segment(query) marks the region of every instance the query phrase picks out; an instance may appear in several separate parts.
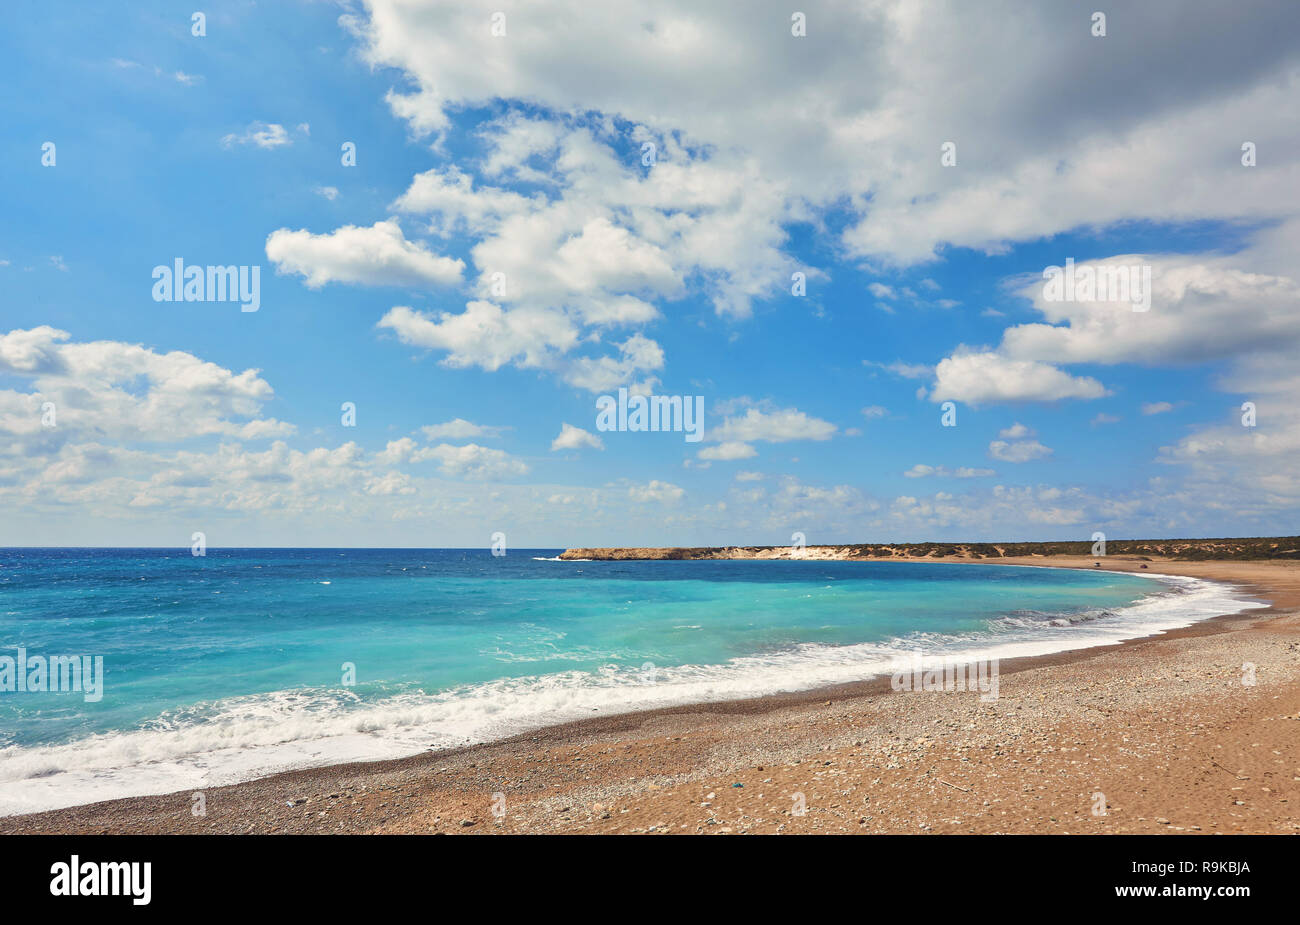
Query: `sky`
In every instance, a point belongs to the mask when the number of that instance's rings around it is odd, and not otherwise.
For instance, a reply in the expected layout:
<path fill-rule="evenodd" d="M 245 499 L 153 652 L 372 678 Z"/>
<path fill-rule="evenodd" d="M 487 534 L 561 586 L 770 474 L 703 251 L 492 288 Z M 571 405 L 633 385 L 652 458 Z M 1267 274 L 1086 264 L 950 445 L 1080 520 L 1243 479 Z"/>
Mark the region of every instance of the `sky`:
<path fill-rule="evenodd" d="M 499 532 L 509 547 L 827 543 L 1294 535 L 1300 511 L 1300 21 L 1290 0 L 1193 5 L 1168 0 L 1098 5 L 1061 2 L 658 2 L 244 2 L 93 4 L 18 1 L 0 38 L 0 292 L 0 545 L 189 546 L 196 531 L 211 545 L 487 547 Z M 702 440 L 678 431 L 602 430 L 596 402 L 619 391 L 703 402 Z M 207 266 L 257 270 L 256 306 L 207 287 Z M 1048 285 L 1069 262 L 1074 274 L 1135 283 L 1129 292 Z M 188 301 L 157 281 L 180 260 L 202 277 Z"/>

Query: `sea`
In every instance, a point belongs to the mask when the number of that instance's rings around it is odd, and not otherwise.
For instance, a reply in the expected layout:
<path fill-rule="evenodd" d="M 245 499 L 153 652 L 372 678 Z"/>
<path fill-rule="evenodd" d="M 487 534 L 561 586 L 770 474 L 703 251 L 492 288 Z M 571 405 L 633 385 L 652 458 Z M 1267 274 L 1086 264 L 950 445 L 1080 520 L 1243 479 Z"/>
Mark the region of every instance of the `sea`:
<path fill-rule="evenodd" d="M 128 796 L 201 790 L 293 768 L 397 757 L 493 740 L 555 723 L 679 704 L 730 700 L 870 679 L 922 661 L 1003 659 L 1114 643 L 1265 605 L 1226 585 L 1185 577 L 981 564 L 796 560 L 561 561 L 557 549 L 361 549 L 211 548 L 198 557 L 187 548 L 0 548 L 0 816 Z M 96 696 L 83 691 L 17 689 L 18 661 L 60 656 L 103 667 Z"/>

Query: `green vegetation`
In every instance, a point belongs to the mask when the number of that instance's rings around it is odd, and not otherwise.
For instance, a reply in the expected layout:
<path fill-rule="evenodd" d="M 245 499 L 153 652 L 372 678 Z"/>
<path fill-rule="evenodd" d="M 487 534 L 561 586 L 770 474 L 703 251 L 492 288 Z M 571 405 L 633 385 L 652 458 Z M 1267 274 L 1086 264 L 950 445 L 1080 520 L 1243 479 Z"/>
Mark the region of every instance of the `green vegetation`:
<path fill-rule="evenodd" d="M 1107 555 L 1165 558 L 1180 560 L 1227 560 L 1300 559 L 1300 536 L 1264 538 L 1225 538 L 1157 540 L 1107 540 L 1106 548 Z M 942 558 L 946 557 L 989 558 L 1066 555 L 1093 556 L 1093 544 L 1089 541 L 1061 542 L 959 543 L 944 542 L 869 544 L 840 544 L 826 548 L 847 549 L 852 557 L 873 558 Z M 706 558 L 719 550 L 694 548 L 682 550 L 672 558 Z M 771 547 L 743 547 L 749 551 Z"/>
<path fill-rule="evenodd" d="M 1300 559 L 1300 536 L 1285 537 L 1146 540 L 1106 540 L 1106 555 L 1141 559 L 1206 560 L 1245 560 Z M 1093 556 L 1093 543 L 1089 541 L 1060 542 L 964 543 L 942 542 L 819 545 L 815 548 L 841 550 L 850 558 L 866 559 L 879 558 L 939 559 L 944 558 L 993 559 L 1014 557 Z M 620 560 L 647 559 L 693 560 L 701 559 L 751 558 L 737 553 L 751 553 L 752 557 L 763 558 L 763 553 L 788 547 L 755 546 L 733 547 L 625 548 L 578 548 L 566 550 L 560 558 L 587 558 Z"/>
<path fill-rule="evenodd" d="M 1207 560 L 1300 559 L 1300 536 L 1266 538 L 1234 538 L 1155 540 L 1108 540 L 1105 547 L 1108 555 L 1167 558 L 1181 560 Z M 836 548 L 850 549 L 855 557 L 888 557 L 937 558 L 957 556 L 973 558 L 991 558 L 1064 555 L 1093 556 L 1093 543 L 1086 541 L 1066 542 L 974 543 L 963 544 L 935 543 L 844 545 Z"/>

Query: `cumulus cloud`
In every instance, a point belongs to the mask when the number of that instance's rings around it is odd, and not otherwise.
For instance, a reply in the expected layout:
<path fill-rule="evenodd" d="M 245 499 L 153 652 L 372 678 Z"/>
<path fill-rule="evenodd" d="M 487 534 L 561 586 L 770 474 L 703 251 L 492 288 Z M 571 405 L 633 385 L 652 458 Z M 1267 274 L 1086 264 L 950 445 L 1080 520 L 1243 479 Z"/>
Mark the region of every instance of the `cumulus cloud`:
<path fill-rule="evenodd" d="M 924 378 L 932 374 L 933 370 L 932 366 L 921 364 L 911 364 L 900 361 L 895 361 L 891 363 L 883 363 L 878 361 L 864 360 L 862 365 L 884 370 L 899 377 L 915 379 Z"/>
<path fill-rule="evenodd" d="M 1005 439 L 1021 439 L 1027 437 L 1033 436 L 1035 432 L 1030 428 L 1016 421 L 1012 426 L 999 431 L 999 437 Z"/>
<path fill-rule="evenodd" d="M 1044 458 L 1052 454 L 1052 450 L 1035 440 L 1022 440 L 1010 442 L 1003 440 L 995 440 L 989 444 L 988 451 L 991 457 L 998 460 L 1011 463 L 1022 463 Z"/>
<path fill-rule="evenodd" d="M 1300 314 L 1293 309 L 1300 301 L 1300 288 L 1292 278 L 1246 271 L 1231 266 L 1226 258 L 1207 260 L 1130 255 L 1080 263 L 1092 268 L 1152 266 L 1152 308 L 1136 313 L 1130 303 L 1087 300 L 1053 301 L 1047 298 L 1041 281 L 1022 285 L 1019 292 L 1030 300 L 1046 321 L 1008 327 L 997 349 L 980 351 L 960 350 L 938 364 L 930 396 L 932 400 L 955 399 L 971 403 L 1099 398 L 1110 392 L 1092 377 L 1074 376 L 1054 365 L 1070 363 L 1168 365 L 1228 359 L 1256 366 L 1265 359 L 1300 348 Z M 1170 402 L 1144 403 L 1142 413 L 1149 416 L 1174 409 Z M 1105 423 L 1111 418 L 1100 414 L 1093 423 Z"/>
<path fill-rule="evenodd" d="M 608 392 L 636 376 L 660 369 L 664 363 L 664 354 L 658 343 L 640 334 L 636 334 L 619 344 L 619 357 L 579 358 L 571 361 L 563 375 L 564 380 L 571 385 L 596 393 Z M 651 377 L 642 382 L 635 391 L 643 394 L 650 391 L 658 380 Z"/>
<path fill-rule="evenodd" d="M 932 398 L 944 393 L 969 400 L 1053 400 L 1067 397 L 1090 398 L 1105 394 L 1105 388 L 1090 378 L 1073 376 L 1055 366 L 1075 363 L 1173 366 L 1215 362 L 1225 365 L 1218 387 L 1272 403 L 1268 429 L 1242 428 L 1239 423 L 1198 425 L 1175 445 L 1160 448 L 1158 460 L 1181 467 L 1188 477 L 1182 488 L 1192 509 L 1225 511 L 1263 523 L 1277 511 L 1300 503 L 1300 480 L 1279 464 L 1279 449 L 1300 444 L 1300 401 L 1300 381 L 1289 371 L 1289 360 L 1300 347 L 1300 289 L 1293 276 L 1263 271 L 1265 267 L 1294 266 L 1281 255 L 1281 241 L 1295 242 L 1297 233 L 1285 225 L 1266 233 L 1255 245 L 1231 257 L 1193 258 L 1178 256 L 1129 255 L 1078 264 L 1097 268 L 1148 265 L 1152 268 L 1151 310 L 1135 313 L 1130 304 L 1085 300 L 1056 302 L 1045 299 L 1042 281 L 1020 282 L 1018 291 L 1029 300 L 1045 321 L 1011 326 L 995 349 L 973 354 L 960 351 L 939 363 Z M 1034 443 L 990 446 L 991 456 L 1017 462 L 1047 455 Z M 1141 405 L 1143 416 L 1170 412 L 1179 404 L 1159 400 Z M 1118 417 L 1100 412 L 1091 420 L 1094 426 L 1118 421 Z M 1253 493 L 1242 488 L 1246 483 L 1265 489 Z M 1171 514 L 1164 529 L 1181 519 Z"/>
<path fill-rule="evenodd" d="M 1300 450 L 1300 375 L 1295 372 L 1293 359 L 1283 355 L 1257 357 L 1250 363 L 1241 363 L 1222 377 L 1218 384 L 1225 391 L 1248 397 L 1255 410 L 1253 420 L 1241 399 L 1226 403 L 1219 413 L 1172 445 L 1160 447 L 1158 461 L 1179 467 L 1187 476 L 1181 490 L 1200 499 L 1201 508 L 1212 510 L 1217 518 L 1233 517 L 1273 518 L 1291 516 L 1300 499 L 1300 470 L 1290 462 Z"/>
<path fill-rule="evenodd" d="M 708 430 L 708 439 L 724 442 L 748 443 L 757 441 L 782 442 L 801 440 L 820 441 L 830 439 L 837 429 L 835 425 L 827 421 L 810 416 L 794 408 L 770 410 L 758 407 L 749 407 L 743 415 L 727 417 L 721 424 Z"/>
<path fill-rule="evenodd" d="M 635 502 L 644 503 L 648 502 L 673 503 L 680 500 L 685 494 L 685 490 L 676 485 L 658 480 L 652 480 L 644 485 L 631 485 L 628 490 L 629 497 Z"/>
<path fill-rule="evenodd" d="M 941 259 L 957 248 L 1000 254 L 1016 244 L 1131 221 L 1164 224 L 1221 219 L 1243 230 L 1244 247 L 1210 257 L 1127 255 L 1154 268 L 1151 311 L 1092 301 L 1053 303 L 1041 298 L 1041 280 L 1020 281 L 1036 320 L 1008 327 L 995 345 L 949 350 L 888 367 L 896 375 L 926 380 L 930 399 L 986 403 L 1099 399 L 1111 375 L 1073 366 L 1216 364 L 1225 398 L 1221 415 L 1160 452 L 1187 484 L 1116 498 L 1074 490 L 1009 489 L 968 498 L 937 495 L 891 501 L 872 523 L 902 530 L 1015 522 L 1057 526 L 1125 517 L 1175 530 L 1198 505 L 1220 504 L 1224 516 L 1294 501 L 1300 386 L 1289 368 L 1300 340 L 1296 255 L 1300 250 L 1300 155 L 1289 120 L 1300 75 L 1292 2 L 1249 0 L 1189 17 L 1176 0 L 1135 4 L 1104 40 L 1093 39 L 1077 8 L 1065 2 L 975 5 L 952 0 L 887 0 L 810 10 L 808 40 L 788 35 L 788 8 L 771 3 L 634 0 L 596 13 L 579 0 L 536 3 L 525 15 L 566 28 L 530 29 L 512 13 L 509 52 L 483 28 L 494 5 L 372 0 L 343 16 L 368 64 L 401 72 L 387 103 L 416 135 L 440 134 L 392 211 L 435 235 L 468 235 L 465 264 L 406 238 L 394 221 L 318 234 L 282 229 L 267 240 L 270 260 L 316 287 L 331 282 L 414 286 L 468 284 L 468 305 L 449 312 L 392 307 L 379 329 L 456 367 L 545 369 L 577 388 L 594 389 L 659 375 L 667 361 L 645 330 L 688 296 L 700 295 L 725 319 L 743 319 L 764 299 L 789 293 L 788 225 L 821 226 L 833 207 L 838 248 L 882 273 Z M 144 392 L 115 372 L 59 379 L 73 356 L 28 331 L 0 348 L 27 391 L 5 394 L 2 422 L 31 430 L 33 402 L 49 388 L 73 404 L 91 394 L 83 444 L 59 443 L 41 475 L 73 501 L 93 483 L 142 507 L 163 507 L 215 491 L 232 507 L 324 509 L 351 484 L 374 497 L 419 498 L 420 481 L 353 445 L 301 452 L 278 443 L 267 449 L 137 455 L 113 442 L 151 429 L 132 401 L 199 407 L 179 433 L 242 440 L 280 427 L 260 409 L 273 398 L 261 377 L 154 354 Z M 833 518 L 871 514 L 871 502 L 849 488 L 787 482 L 753 502 L 759 516 Z M 807 418 L 777 426 L 745 412 L 709 436 L 724 444 L 766 439 L 827 439 L 835 426 Z M 275 149 L 292 140 L 280 124 L 255 123 L 225 142 Z M 1028 436 L 1001 437 L 989 451 L 1015 457 L 1042 453 Z M 445 162 L 446 141 L 484 141 L 483 154 Z M 470 470 L 474 451 L 461 448 L 428 459 Z M 1247 137 L 1259 145 L 1259 167 L 1241 168 L 1237 145 Z M 1260 404 L 1259 427 L 1242 427 L 1237 406 L 1248 398 Z M 940 167 L 937 146 L 956 139 L 959 169 Z M 450 116 L 491 107 L 491 121 L 468 128 Z M 912 300 L 902 273 L 874 295 Z M 553 495 L 593 509 L 587 493 L 566 489 Z M 214 397 L 181 383 L 212 375 Z M 32 430 L 23 437 L 47 446 L 63 437 Z M 413 443 L 393 451 L 406 461 L 427 450 Z M 655 144 L 656 162 L 639 163 L 643 143 Z M 4 469 L 0 486 L 27 478 Z"/>
<path fill-rule="evenodd" d="M 1004 332 L 1000 352 L 1008 357 L 1062 364 L 1078 363 L 1163 365 L 1210 361 L 1259 352 L 1275 352 L 1300 345 L 1300 315 L 1293 310 L 1300 298 L 1300 287 L 1292 277 L 1246 271 L 1235 266 L 1230 258 L 1202 259 L 1127 255 L 1079 263 L 1079 268 L 1150 266 L 1152 270 L 1151 310 L 1135 313 L 1130 303 L 1093 300 L 1048 301 L 1041 281 L 1027 284 L 1019 290 L 1044 317 L 1044 322 L 1012 326 Z"/>
<path fill-rule="evenodd" d="M 465 262 L 435 254 L 422 243 L 407 240 L 397 222 L 391 219 L 366 227 L 347 225 L 327 234 L 313 234 L 304 229 L 294 231 L 283 227 L 267 237 L 266 252 L 279 273 L 303 275 L 308 288 L 319 288 L 331 282 L 397 286 L 453 285 L 460 281 Z"/>
<path fill-rule="evenodd" d="M 471 443 L 462 445 L 441 444 L 418 451 L 413 456 L 413 461 L 433 460 L 437 461 L 443 474 L 450 477 L 483 480 L 507 479 L 524 475 L 528 472 L 528 466 L 523 462 L 512 457 L 504 451 Z"/>
<path fill-rule="evenodd" d="M 560 432 L 551 444 L 551 450 L 574 450 L 586 447 L 597 449 L 604 449 L 603 441 L 596 435 L 577 427 L 564 422 Z"/>
<path fill-rule="evenodd" d="M 699 459 L 713 461 L 727 461 L 751 458 L 757 455 L 757 451 L 750 444 L 736 441 L 728 441 L 715 446 L 704 447 L 698 454 Z"/>
<path fill-rule="evenodd" d="M 252 145 L 265 149 L 272 149 L 292 144 L 292 140 L 283 125 L 276 123 L 269 123 L 254 121 L 241 133 L 229 133 L 221 139 L 222 146 L 228 148 L 238 145 Z M 177 79 L 180 80 L 180 72 L 177 72 Z"/>
<path fill-rule="evenodd" d="M 579 340 L 579 332 L 564 315 L 553 311 L 526 309 L 505 311 L 491 302 L 475 301 L 469 303 L 462 314 L 443 312 L 433 316 L 402 305 L 390 309 L 378 323 L 378 328 L 390 330 L 405 344 L 446 351 L 445 364 L 454 367 L 478 366 L 491 372 L 512 361 L 524 366 L 538 367 L 551 364 L 556 356 L 570 350 Z"/>
<path fill-rule="evenodd" d="M 1032 401 L 1056 401 L 1069 398 L 1088 399 L 1103 397 L 1109 393 L 1099 381 L 1090 377 L 1073 376 L 1049 364 L 1035 361 L 1010 359 L 997 353 L 987 351 L 959 353 L 941 360 L 935 369 L 935 381 L 928 391 L 931 401 L 957 400 L 972 405 L 1005 402 Z"/>
<path fill-rule="evenodd" d="M 721 159 L 699 159 L 669 136 L 656 138 L 662 158 L 649 173 L 632 169 L 620 153 L 627 140 L 604 126 L 579 125 L 558 112 L 551 123 L 521 120 L 517 114 L 506 115 L 481 134 L 492 144 L 479 170 L 485 175 L 547 184 L 557 195 L 526 194 L 479 182 L 459 166 L 422 172 L 393 208 L 428 219 L 431 230 L 442 234 L 459 229 L 479 239 L 471 254 L 481 273 L 478 292 L 521 304 L 562 306 L 594 324 L 637 322 L 651 316 L 647 299 L 675 300 L 686 294 L 685 278 L 697 274 L 720 314 L 745 316 L 754 297 L 770 297 L 787 282 L 794 261 L 782 253 L 784 199 L 753 163 L 726 169 Z M 547 155 L 545 169 L 524 166 L 514 145 L 527 124 L 529 153 Z M 607 317 L 610 301 L 636 310 Z"/>
<path fill-rule="evenodd" d="M 444 236 L 460 230 L 472 233 L 483 233 L 507 217 L 526 212 L 543 202 L 530 203 L 529 199 L 517 193 L 492 187 L 474 188 L 472 176 L 451 165 L 446 171 L 435 168 L 416 175 L 407 191 L 393 203 L 393 208 L 403 213 L 423 215 L 428 219 L 430 231 Z"/>
<path fill-rule="evenodd" d="M 390 442 L 380 451 L 368 452 L 352 441 L 336 447 L 292 448 L 281 438 L 295 433 L 293 426 L 261 414 L 275 394 L 256 369 L 235 372 L 181 351 L 164 352 L 117 341 L 74 342 L 68 332 L 45 326 L 0 334 L 0 375 L 21 383 L 0 393 L 0 504 L 27 528 L 76 516 L 75 535 L 85 541 L 102 525 L 95 541 L 110 541 L 123 526 L 146 518 L 165 533 L 178 517 L 248 514 L 263 524 L 303 524 L 317 518 L 432 516 L 468 502 L 465 488 L 449 489 L 441 479 L 496 484 L 527 475 L 528 465 L 504 452 L 472 444 L 421 444 L 407 436 Z M 458 419 L 432 428 L 435 434 L 490 430 Z M 490 494 L 472 503 L 493 504 Z"/>
<path fill-rule="evenodd" d="M 995 470 L 984 468 L 958 467 L 954 471 L 942 466 L 934 466 L 918 463 L 903 473 L 906 478 L 938 477 L 963 479 L 988 477 L 996 474 Z"/>
<path fill-rule="evenodd" d="M 70 333 L 48 326 L 16 330 L 0 335 L 0 372 L 28 381 L 33 391 L 0 390 L 0 430 L 48 443 L 72 440 L 170 442 L 209 434 L 254 439 L 293 433 L 293 426 L 260 415 L 263 405 L 274 397 L 271 387 L 254 368 L 237 373 L 182 351 L 159 353 L 142 346 L 115 341 L 72 342 Z M 42 425 L 42 405 L 52 402 L 57 426 L 48 429 Z"/>
<path fill-rule="evenodd" d="M 903 263 L 931 259 L 941 243 L 988 250 L 1084 225 L 1150 217 L 1274 215 L 1297 199 L 1279 202 L 1247 171 L 1220 170 L 1200 155 L 1250 127 L 1264 149 L 1282 153 L 1275 172 L 1295 165 L 1284 127 L 1269 116 L 1288 107 L 1297 56 L 1287 3 L 1252 0 L 1249 12 L 1180 18 L 1176 0 L 1146 2 L 1100 42 L 1068 2 L 975 9 L 956 0 L 846 5 L 810 12 L 808 40 L 794 39 L 770 23 L 788 20 L 789 9 L 771 4 L 629 3 L 592 18 L 578 0 L 555 0 L 534 14 L 567 28 L 512 34 L 510 56 L 482 25 L 494 8 L 484 1 L 430 11 L 396 0 L 373 0 L 367 18 L 349 18 L 370 63 L 404 70 L 411 89 L 389 94 L 390 107 L 417 132 L 447 132 L 453 111 L 515 98 L 556 113 L 599 112 L 643 127 L 648 136 L 677 132 L 697 145 L 709 145 L 728 169 L 747 156 L 788 197 L 824 204 L 843 197 L 861 210 L 844 234 L 845 244 L 860 253 Z M 555 140 L 537 125 L 513 124 L 499 133 L 509 146 L 491 166 L 495 175 L 533 163 Z M 957 139 L 959 170 L 941 167 L 937 139 Z M 1079 84 L 1091 89 L 1063 120 L 1058 104 Z M 727 36 L 727 81 L 717 82 L 715 43 Z M 986 35 L 987 15 L 1003 26 Z M 1107 177 L 1105 196 L 1095 186 L 1098 175 Z M 801 53 L 815 40 L 815 56 Z"/>
<path fill-rule="evenodd" d="M 490 438 L 499 436 L 506 428 L 498 426 L 491 426 L 479 425 L 461 418 L 457 418 L 450 421 L 435 425 L 426 425 L 420 428 L 421 433 L 429 440 L 446 439 Z"/>
<path fill-rule="evenodd" d="M 436 234 L 460 229 L 472 236 L 477 295 L 502 307 L 557 311 L 586 343 L 606 324 L 642 324 L 658 315 L 656 303 L 681 298 L 691 279 L 726 317 L 745 317 L 754 301 L 783 293 L 791 267 L 784 228 L 833 206 L 851 213 L 841 244 L 873 265 L 897 267 L 936 259 L 950 246 L 1000 253 L 1017 242 L 1132 220 L 1179 222 L 1210 217 L 1254 225 L 1258 264 L 1233 280 L 1221 265 L 1202 278 L 1194 267 L 1156 266 L 1155 310 L 1138 315 L 1104 303 L 1040 306 L 1047 323 L 1012 327 L 999 347 L 955 353 L 936 368 L 906 363 L 897 374 L 934 377 L 930 398 L 981 402 L 1089 399 L 1108 393 L 1098 380 L 1061 369 L 1072 363 L 1144 362 L 1233 353 L 1292 330 L 1296 314 L 1267 307 L 1288 299 L 1300 196 L 1300 158 L 1273 114 L 1287 109 L 1300 75 L 1300 52 L 1287 38 L 1290 10 L 1279 0 L 1251 0 L 1249 15 L 1178 16 L 1175 0 L 1152 0 L 1100 43 L 1066 3 L 1042 3 L 1027 11 L 976 10 L 953 0 L 844 6 L 811 16 L 816 60 L 769 20 L 789 13 L 772 6 L 632 3 L 591 18 L 572 0 L 554 0 L 535 13 L 568 27 L 512 35 L 509 56 L 481 25 L 493 8 L 476 2 L 430 12 L 397 0 L 373 0 L 364 14 L 344 17 L 370 64 L 402 70 L 408 83 L 387 96 L 391 110 L 419 135 L 456 133 L 450 114 L 490 104 L 506 111 L 475 130 L 484 154 L 417 174 L 393 208 L 425 219 Z M 1265 306 L 1215 344 L 1201 337 L 1200 302 L 1224 296 L 1240 301 L 1259 295 Z M 1235 136 L 1250 137 L 1273 157 L 1246 171 L 1226 149 L 1221 161 L 1202 155 Z M 909 286 L 875 281 L 869 289 L 877 297 L 916 300 L 939 285 L 928 278 Z M 959 171 L 941 167 L 935 139 L 958 139 Z M 728 82 L 716 83 L 715 41 L 728 35 Z M 1058 101 L 1082 80 L 1091 90 L 1062 120 Z M 634 163 L 644 144 L 654 145 L 653 161 Z M 1006 26 L 985 36 L 990 14 Z M 507 281 L 504 296 L 490 289 L 499 277 Z"/>

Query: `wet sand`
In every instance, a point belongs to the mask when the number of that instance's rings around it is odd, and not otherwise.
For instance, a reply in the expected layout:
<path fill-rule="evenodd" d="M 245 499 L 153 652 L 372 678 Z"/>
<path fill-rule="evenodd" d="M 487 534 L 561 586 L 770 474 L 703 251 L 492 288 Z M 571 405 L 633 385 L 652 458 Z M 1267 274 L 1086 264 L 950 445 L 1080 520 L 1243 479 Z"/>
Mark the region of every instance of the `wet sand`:
<path fill-rule="evenodd" d="M 397 760 L 306 769 L 205 791 L 206 816 L 192 815 L 192 791 L 115 801 L 0 819 L 0 833 L 647 833 L 651 834 L 820 833 L 1296 833 L 1300 822 L 1300 562 L 1176 561 L 1052 556 L 987 562 L 1106 569 L 1192 576 L 1234 583 L 1273 606 L 1118 645 L 1001 662 L 1000 698 L 987 704 L 969 692 L 892 692 L 887 678 L 807 692 L 598 718 L 542 729 L 497 742 Z M 1246 663 L 1253 665 L 1254 686 L 1243 683 Z"/>

